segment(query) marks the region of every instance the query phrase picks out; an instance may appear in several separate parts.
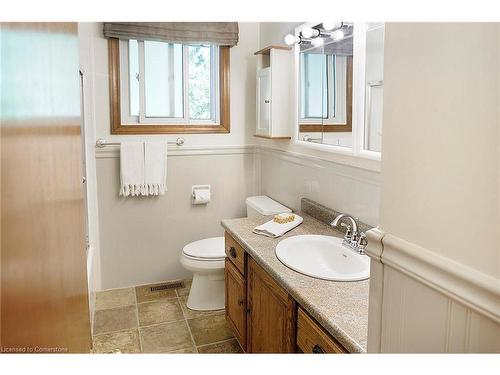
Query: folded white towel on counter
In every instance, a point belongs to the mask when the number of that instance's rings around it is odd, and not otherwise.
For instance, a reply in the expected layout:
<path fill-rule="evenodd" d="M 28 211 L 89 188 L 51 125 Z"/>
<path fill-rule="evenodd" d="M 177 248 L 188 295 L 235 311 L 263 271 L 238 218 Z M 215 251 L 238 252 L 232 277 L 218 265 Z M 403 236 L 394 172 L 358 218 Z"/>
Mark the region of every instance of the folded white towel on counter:
<path fill-rule="evenodd" d="M 127 196 L 132 196 L 145 195 L 146 191 L 144 181 L 144 142 L 121 142 L 120 151 L 120 165 L 121 177 L 120 195 Z"/>
<path fill-rule="evenodd" d="M 163 195 L 167 190 L 166 180 L 167 180 L 167 142 L 146 142 L 145 145 L 144 159 L 145 165 L 145 172 L 144 176 L 145 180 L 146 195 Z"/>
<path fill-rule="evenodd" d="M 303 222 L 303 218 L 300 216 L 295 214 L 291 214 L 294 215 L 294 220 L 286 223 L 281 224 L 271 220 L 261 225 L 254 228 L 253 233 L 259 234 L 270 237 L 275 238 L 279 237 L 298 226 Z"/>

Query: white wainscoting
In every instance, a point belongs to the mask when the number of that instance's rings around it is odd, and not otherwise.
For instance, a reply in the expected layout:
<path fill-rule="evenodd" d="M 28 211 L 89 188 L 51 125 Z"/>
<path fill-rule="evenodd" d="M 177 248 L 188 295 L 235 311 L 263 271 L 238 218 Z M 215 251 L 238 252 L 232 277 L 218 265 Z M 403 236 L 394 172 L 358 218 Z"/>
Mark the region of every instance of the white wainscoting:
<path fill-rule="evenodd" d="M 360 220 L 373 226 L 378 225 L 379 217 L 380 189 L 380 173 L 368 170 L 341 164 L 318 157 L 295 152 L 281 150 L 260 145 L 257 149 L 260 156 L 261 182 L 261 192 L 295 210 L 300 209 L 300 199 L 306 197 L 340 212 L 344 212 L 359 218 Z"/>
<path fill-rule="evenodd" d="M 372 259 L 370 286 L 370 295 L 368 352 L 396 353 L 394 352 L 467 353 L 500 352 L 500 281 L 495 278 L 398 238 L 377 229 L 368 232 L 369 244 L 367 252 Z"/>
<path fill-rule="evenodd" d="M 221 219 L 245 216 L 245 197 L 258 194 L 255 173 L 254 146 L 169 146 L 168 152 L 167 191 L 165 195 L 160 197 L 118 197 L 120 175 L 119 146 L 107 146 L 103 148 L 96 148 L 98 188 L 102 284 L 103 289 L 118 288 L 189 277 L 190 273 L 180 265 L 180 257 L 183 246 L 190 242 L 204 238 L 224 235 L 220 223 Z M 210 184 L 212 192 L 211 202 L 206 205 L 191 205 L 191 185 Z"/>
<path fill-rule="evenodd" d="M 119 145 L 112 145 L 95 149 L 97 167 L 100 222 L 101 270 L 103 290 L 184 277 L 189 275 L 179 264 L 179 256 L 183 245 L 194 240 L 222 234 L 220 219 L 245 216 L 245 198 L 250 195 L 265 194 L 296 210 L 300 208 L 300 198 L 306 197 L 340 211 L 349 213 L 372 225 L 378 224 L 379 193 L 380 189 L 379 173 L 343 165 L 317 157 L 260 146 L 249 145 L 233 146 L 168 146 L 168 191 L 164 197 L 154 198 L 118 198 L 119 182 Z M 212 202 L 205 206 L 191 206 L 189 198 L 191 184 L 212 184 Z"/>

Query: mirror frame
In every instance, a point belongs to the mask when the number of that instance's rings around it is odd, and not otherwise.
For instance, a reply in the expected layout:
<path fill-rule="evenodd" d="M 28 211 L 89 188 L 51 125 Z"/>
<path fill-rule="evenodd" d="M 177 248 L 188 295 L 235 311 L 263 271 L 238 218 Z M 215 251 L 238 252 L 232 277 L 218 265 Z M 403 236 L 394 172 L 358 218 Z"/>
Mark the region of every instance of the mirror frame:
<path fill-rule="evenodd" d="M 365 120 L 365 83 L 366 37 L 367 23 L 354 23 L 353 46 L 353 56 L 352 111 L 352 148 L 346 147 L 308 142 L 299 139 L 300 128 L 299 117 L 300 99 L 299 95 L 300 91 L 300 47 L 296 42 L 293 47 L 293 56 L 294 62 L 293 81 L 294 85 L 293 94 L 293 112 L 295 129 L 294 134 L 294 144 L 332 153 L 344 155 L 344 164 L 358 165 L 359 158 L 372 160 L 377 163 L 369 163 L 369 169 L 376 170 L 380 170 L 381 153 L 363 149 L 363 143 Z M 322 22 L 308 22 L 302 24 L 295 28 L 295 36 L 298 37 L 301 30 L 305 27 L 312 27 Z"/>

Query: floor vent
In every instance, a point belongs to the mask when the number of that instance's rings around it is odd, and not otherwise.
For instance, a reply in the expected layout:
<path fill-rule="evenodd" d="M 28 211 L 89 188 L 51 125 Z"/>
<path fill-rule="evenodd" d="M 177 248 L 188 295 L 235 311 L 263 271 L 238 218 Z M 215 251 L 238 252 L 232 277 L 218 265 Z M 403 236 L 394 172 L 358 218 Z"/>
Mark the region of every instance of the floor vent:
<path fill-rule="evenodd" d="M 183 281 L 180 281 L 176 282 L 171 282 L 163 284 L 150 287 L 150 291 L 153 292 L 155 292 L 170 289 L 180 288 L 184 288 L 184 283 Z"/>

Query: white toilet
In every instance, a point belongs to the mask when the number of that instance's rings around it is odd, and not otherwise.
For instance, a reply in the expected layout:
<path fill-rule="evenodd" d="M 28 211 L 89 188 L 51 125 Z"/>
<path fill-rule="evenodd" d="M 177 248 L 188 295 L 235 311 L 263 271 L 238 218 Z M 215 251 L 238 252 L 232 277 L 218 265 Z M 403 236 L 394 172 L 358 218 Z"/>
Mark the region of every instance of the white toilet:
<path fill-rule="evenodd" d="M 183 267 L 193 273 L 193 279 L 187 303 L 189 309 L 201 311 L 223 309 L 225 305 L 224 276 L 225 252 L 224 237 L 214 237 L 193 242 L 185 246 L 183 249 L 180 261 Z M 290 212 L 291 210 L 277 202 L 266 196 L 255 196 L 246 198 L 247 212 L 247 217 L 267 216 Z"/>

